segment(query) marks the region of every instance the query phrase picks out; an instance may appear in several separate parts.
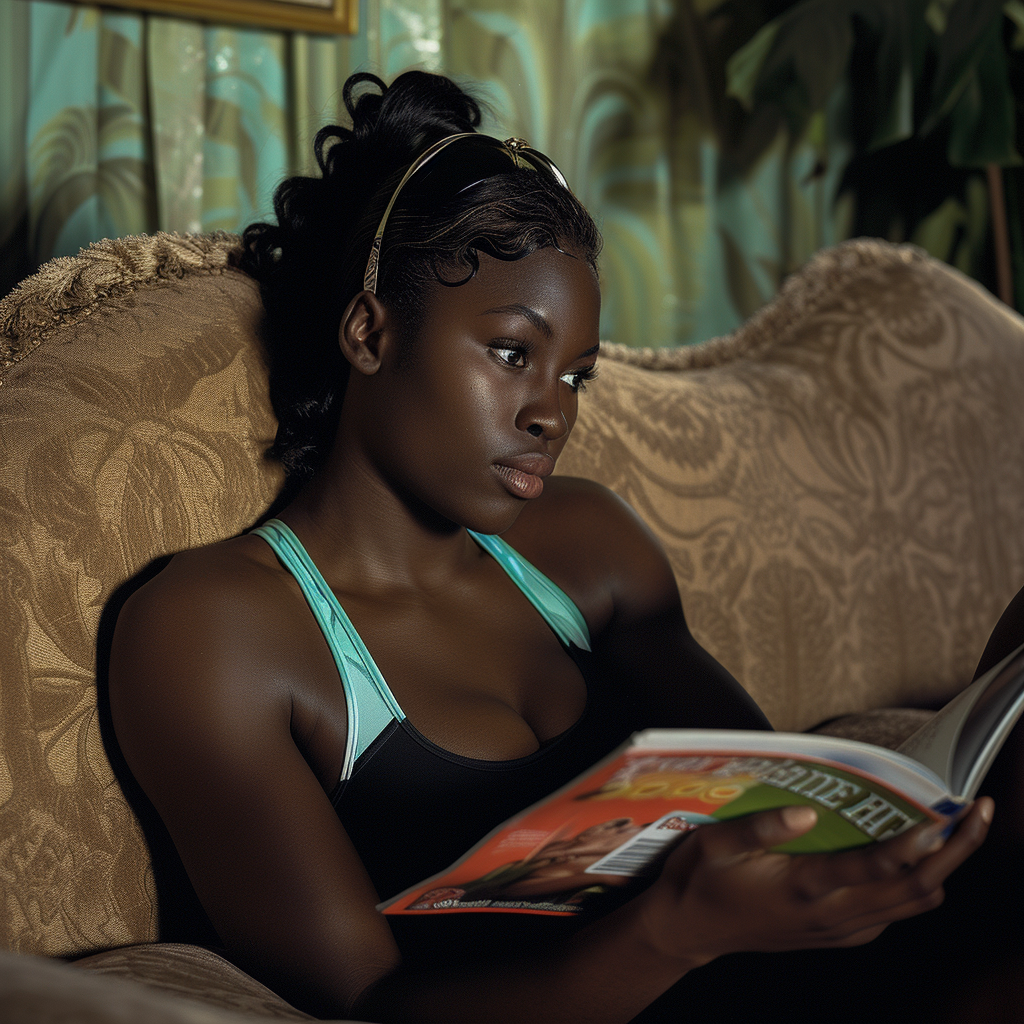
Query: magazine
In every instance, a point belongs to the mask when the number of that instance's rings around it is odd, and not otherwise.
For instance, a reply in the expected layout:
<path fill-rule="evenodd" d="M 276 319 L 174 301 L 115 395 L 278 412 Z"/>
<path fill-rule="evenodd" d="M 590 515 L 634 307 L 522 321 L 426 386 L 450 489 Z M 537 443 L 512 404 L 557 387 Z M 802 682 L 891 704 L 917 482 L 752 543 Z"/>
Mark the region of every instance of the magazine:
<path fill-rule="evenodd" d="M 627 743 L 562 788 L 497 827 L 449 868 L 378 906 L 388 916 L 462 912 L 497 912 L 576 915 L 597 897 L 619 891 L 650 875 L 681 835 L 704 825 L 786 805 L 810 805 L 819 816 L 811 831 L 775 849 L 793 853 L 835 851 L 888 839 L 925 820 L 951 820 L 972 797 L 1024 707 L 1024 645 L 965 689 L 895 751 L 852 740 L 809 734 L 716 730 L 648 730 L 635 734 Z"/>

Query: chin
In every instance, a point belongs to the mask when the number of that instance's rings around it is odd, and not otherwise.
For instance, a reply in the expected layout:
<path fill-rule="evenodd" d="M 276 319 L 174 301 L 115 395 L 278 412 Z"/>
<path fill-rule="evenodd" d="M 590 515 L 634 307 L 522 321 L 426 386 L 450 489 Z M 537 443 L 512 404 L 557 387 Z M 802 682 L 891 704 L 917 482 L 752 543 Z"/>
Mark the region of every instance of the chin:
<path fill-rule="evenodd" d="M 481 510 L 476 514 L 458 520 L 466 528 L 478 533 L 500 535 L 512 527 L 527 504 L 526 500 L 506 497 L 501 501 L 495 502 L 492 507 Z"/>

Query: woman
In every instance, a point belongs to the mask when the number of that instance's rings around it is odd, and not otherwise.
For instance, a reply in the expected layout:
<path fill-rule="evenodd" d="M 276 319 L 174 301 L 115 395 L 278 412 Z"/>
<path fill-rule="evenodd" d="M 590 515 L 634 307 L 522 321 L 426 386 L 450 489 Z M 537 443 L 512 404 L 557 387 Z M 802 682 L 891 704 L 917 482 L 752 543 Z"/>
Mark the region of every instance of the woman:
<path fill-rule="evenodd" d="M 323 178 L 286 181 L 275 199 L 279 227 L 257 226 L 245 233 L 249 267 L 261 282 L 269 319 L 272 395 L 281 425 L 272 454 L 285 462 L 292 487 L 277 518 L 251 534 L 181 556 L 129 601 L 119 618 L 110 671 L 111 708 L 122 751 L 169 829 L 203 906 L 235 959 L 305 1009 L 368 1020 L 628 1020 L 692 969 L 728 952 L 858 944 L 941 901 L 943 879 L 983 841 L 993 806 L 981 799 L 945 844 L 934 829 L 915 830 L 865 852 L 791 858 L 764 851 L 811 828 L 814 812 L 791 808 L 701 830 L 676 849 L 649 888 L 597 920 L 468 914 L 388 922 L 374 905 L 449 863 L 495 824 L 568 780 L 634 731 L 651 725 L 767 728 L 766 720 L 732 678 L 695 644 L 686 627 L 672 571 L 649 531 L 616 496 L 587 481 L 550 477 L 598 355 L 597 229 L 548 160 L 520 143 L 504 145 L 474 134 L 481 115 L 475 102 L 447 79 L 409 72 L 388 88 L 371 75 L 354 75 L 343 93 L 354 126 L 322 130 L 315 144 Z"/>

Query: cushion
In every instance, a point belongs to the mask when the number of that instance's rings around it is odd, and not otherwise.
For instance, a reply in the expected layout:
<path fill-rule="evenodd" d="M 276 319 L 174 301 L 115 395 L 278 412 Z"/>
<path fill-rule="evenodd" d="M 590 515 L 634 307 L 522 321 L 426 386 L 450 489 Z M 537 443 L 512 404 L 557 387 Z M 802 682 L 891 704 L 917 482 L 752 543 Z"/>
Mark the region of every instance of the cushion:
<path fill-rule="evenodd" d="M 5 1024 L 157 1024 L 255 1024 L 269 1020 L 314 1020 L 290 1006 L 263 987 L 205 950 L 188 951 L 167 944 L 166 960 L 181 971 L 176 981 L 171 970 L 146 975 L 147 984 L 140 984 L 104 967 L 85 969 L 36 956 L 0 951 L 0 1014 Z M 236 975 L 234 992 L 229 994 L 231 971 Z M 190 984 L 190 971 L 198 967 L 198 973 Z M 151 949 L 144 952 L 152 959 L 159 954 Z"/>
<path fill-rule="evenodd" d="M 990 630 L 1024 579 L 1024 321 L 974 282 L 915 248 L 861 239 L 822 252 L 787 281 L 779 295 L 733 335 L 681 350 L 635 351 L 609 347 L 598 378 L 581 400 L 579 422 L 559 463 L 559 471 L 595 477 L 629 500 L 662 540 L 672 562 L 695 637 L 738 677 L 778 729 L 801 730 L 837 716 L 887 706 L 939 706 L 970 680 Z"/>
<path fill-rule="evenodd" d="M 283 481 L 279 468 L 261 457 L 275 430 L 256 333 L 261 309 L 256 285 L 229 262 L 236 239 L 159 237 L 99 243 L 81 257 L 55 261 L 0 304 L 0 359 L 6 363 L 0 381 L 0 618 L 5 626 L 0 658 L 2 688 L 0 770 L 0 947 L 66 957 L 157 938 L 157 883 L 146 843 L 108 758 L 109 725 L 96 689 L 98 640 L 101 660 L 116 616 L 118 588 L 168 553 L 232 536 L 250 526 L 265 510 Z"/>
<path fill-rule="evenodd" d="M 199 946 L 180 943 L 162 942 L 145 944 L 98 953 L 76 961 L 75 968 L 106 977 L 138 981 L 168 994 L 194 998 L 217 1008 L 282 1020 L 310 1020 L 314 1018 L 292 1006 L 265 986 L 213 951 Z"/>

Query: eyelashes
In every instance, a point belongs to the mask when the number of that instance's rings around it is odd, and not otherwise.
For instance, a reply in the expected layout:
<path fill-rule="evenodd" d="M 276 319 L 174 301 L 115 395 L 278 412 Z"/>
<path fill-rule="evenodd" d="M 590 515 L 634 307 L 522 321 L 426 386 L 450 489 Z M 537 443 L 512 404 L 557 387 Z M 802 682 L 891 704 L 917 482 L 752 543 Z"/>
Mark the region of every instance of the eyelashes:
<path fill-rule="evenodd" d="M 586 390 L 586 384 L 594 380 L 598 375 L 596 364 L 591 364 L 590 366 L 563 375 L 559 378 L 569 385 L 574 393 L 578 393 Z"/>
<path fill-rule="evenodd" d="M 508 343 L 502 345 L 491 345 L 491 350 L 502 365 L 512 369 L 524 369 L 528 366 L 531 346 L 521 343 L 512 344 Z M 589 366 L 568 372 L 560 376 L 559 380 L 569 385 L 574 394 L 586 390 L 586 384 L 594 380 L 598 375 L 596 364 L 590 364 Z"/>

